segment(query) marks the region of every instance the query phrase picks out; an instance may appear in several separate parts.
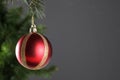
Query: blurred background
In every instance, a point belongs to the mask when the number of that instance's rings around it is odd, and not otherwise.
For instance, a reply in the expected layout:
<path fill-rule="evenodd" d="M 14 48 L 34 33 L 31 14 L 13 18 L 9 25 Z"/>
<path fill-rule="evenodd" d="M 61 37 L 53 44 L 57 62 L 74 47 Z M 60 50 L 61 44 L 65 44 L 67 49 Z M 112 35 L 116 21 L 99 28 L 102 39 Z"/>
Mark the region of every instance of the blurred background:
<path fill-rule="evenodd" d="M 120 80 L 120 48 L 120 36 L 119 38 L 120 32 L 120 1 L 118 0 L 48 0 L 46 4 L 46 12 L 47 18 L 46 16 L 47 31 L 47 35 L 52 42 L 53 44 L 54 49 L 53 58 L 51 62 L 52 63 L 58 65 L 59 69 L 59 71 L 54 74 L 51 79 L 52 80 Z"/>
<path fill-rule="evenodd" d="M 32 75 L 29 79 L 30 80 L 120 80 L 120 36 L 119 38 L 120 32 L 120 1 L 118 0 L 47 0 L 46 3 L 46 17 L 43 22 L 44 23 L 46 24 L 47 28 L 45 32 L 45 34 L 51 42 L 53 46 L 53 56 L 49 66 L 54 64 L 58 66 L 59 70 L 53 74 L 51 78 L 49 79 L 42 79 L 37 76 Z M 42 22 L 39 18 L 38 18 L 37 23 L 38 24 Z M 19 5 L 23 4 L 21 5 L 25 6 L 23 3 L 15 2 Z"/>

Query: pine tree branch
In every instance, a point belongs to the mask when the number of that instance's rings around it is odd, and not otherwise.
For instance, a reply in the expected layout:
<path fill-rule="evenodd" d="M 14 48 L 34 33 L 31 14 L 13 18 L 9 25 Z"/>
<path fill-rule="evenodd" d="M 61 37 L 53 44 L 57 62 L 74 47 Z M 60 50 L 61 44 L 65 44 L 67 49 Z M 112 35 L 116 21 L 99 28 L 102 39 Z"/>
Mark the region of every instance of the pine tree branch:
<path fill-rule="evenodd" d="M 34 74 L 41 77 L 46 78 L 50 78 L 53 73 L 57 71 L 58 71 L 58 67 L 56 66 L 51 66 L 48 68 L 44 68 L 40 70 L 32 71 L 28 72 L 31 74 Z"/>
<path fill-rule="evenodd" d="M 36 14 L 37 16 L 42 18 L 45 17 L 44 10 L 44 0 L 27 0 L 30 8 L 32 12 L 32 14 Z M 29 1 L 30 1 L 30 2 L 29 3 Z"/>
<path fill-rule="evenodd" d="M 49 78 L 53 73 L 54 72 L 58 70 L 59 69 L 55 66 L 53 66 L 46 68 L 40 70 L 34 71 L 29 70 L 21 66 L 20 65 L 17 61 L 16 58 L 14 50 L 16 44 L 16 40 L 17 41 L 19 36 L 21 36 L 21 33 L 19 32 L 26 33 L 26 31 L 29 26 L 30 21 L 29 16 L 30 15 L 23 15 L 26 17 L 22 18 L 22 13 L 21 9 L 17 8 L 10 10 L 4 7 L 7 5 L 3 3 L 5 0 L 0 0 L 0 15 L 1 13 L 0 20 L 0 50 L 1 48 L 0 53 L 0 80 L 25 80 L 25 79 L 27 80 L 30 74 L 34 74 L 40 76 L 40 77 Z M 39 25 L 38 27 L 38 31 L 43 32 L 43 30 L 46 28 L 42 25 Z M 6 0 L 9 1 L 11 0 Z M 22 1 L 24 0 L 20 0 Z"/>
<path fill-rule="evenodd" d="M 25 4 L 28 5 L 29 8 L 29 11 L 30 11 L 31 15 L 36 15 L 37 17 L 44 18 L 45 17 L 45 14 L 44 11 L 45 11 L 45 6 L 44 6 L 45 5 L 45 2 L 46 0 L 20 0 L 20 1 L 23 1 Z M 15 0 L 5 0 L 5 2 L 7 2 L 7 3 L 11 1 L 13 3 Z M 16 0 L 17 1 L 17 0 Z"/>

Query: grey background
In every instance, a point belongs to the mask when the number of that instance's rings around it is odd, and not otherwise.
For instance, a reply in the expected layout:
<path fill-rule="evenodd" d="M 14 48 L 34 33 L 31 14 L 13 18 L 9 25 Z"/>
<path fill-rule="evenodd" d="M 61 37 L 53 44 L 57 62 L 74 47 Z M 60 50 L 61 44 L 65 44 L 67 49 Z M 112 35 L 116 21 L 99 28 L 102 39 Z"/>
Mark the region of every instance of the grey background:
<path fill-rule="evenodd" d="M 59 67 L 59 71 L 54 73 L 51 79 L 44 79 L 47 80 L 120 80 L 120 36 L 119 38 L 120 32 L 120 0 L 47 0 L 46 5 L 46 12 L 47 18 L 46 16 L 45 22 L 47 26 L 46 35 L 52 43 L 54 51 L 53 52 L 53 56 L 49 66 L 53 64 L 57 65 Z M 45 80 L 39 78 L 35 76 L 31 77 L 30 76 L 30 80 Z M 40 22 L 39 19 L 38 22 Z"/>

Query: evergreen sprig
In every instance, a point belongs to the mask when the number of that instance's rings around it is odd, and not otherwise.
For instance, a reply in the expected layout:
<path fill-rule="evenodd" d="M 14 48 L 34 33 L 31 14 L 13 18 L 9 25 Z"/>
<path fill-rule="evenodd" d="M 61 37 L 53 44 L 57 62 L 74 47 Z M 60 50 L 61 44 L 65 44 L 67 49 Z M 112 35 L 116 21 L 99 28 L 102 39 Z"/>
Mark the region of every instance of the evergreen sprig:
<path fill-rule="evenodd" d="M 30 11 L 31 15 L 36 15 L 37 17 L 44 18 L 45 17 L 45 13 L 44 12 L 45 11 L 45 6 L 44 5 L 45 5 L 45 0 L 20 0 L 20 1 L 23 1 L 25 4 L 28 5 L 29 8 L 29 11 Z M 15 0 L 5 0 L 6 2 L 12 2 L 13 3 Z M 16 1 L 17 1 L 17 0 Z"/>

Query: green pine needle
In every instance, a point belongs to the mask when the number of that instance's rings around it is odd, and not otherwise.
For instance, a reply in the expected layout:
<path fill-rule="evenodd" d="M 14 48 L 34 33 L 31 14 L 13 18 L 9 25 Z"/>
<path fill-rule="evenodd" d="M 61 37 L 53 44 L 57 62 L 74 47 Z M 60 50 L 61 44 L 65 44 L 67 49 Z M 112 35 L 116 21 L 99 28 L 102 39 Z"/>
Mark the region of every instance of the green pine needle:
<path fill-rule="evenodd" d="M 30 13 L 32 14 L 30 15 L 36 15 L 36 16 L 41 18 L 42 20 L 45 16 L 45 12 L 44 14 L 45 8 L 44 4 L 45 6 L 45 0 L 20 0 L 22 1 L 27 5 L 28 5 Z M 11 2 L 13 3 L 15 0 L 6 0 L 4 1 L 8 3 Z M 16 0 L 17 1 L 19 0 Z"/>

